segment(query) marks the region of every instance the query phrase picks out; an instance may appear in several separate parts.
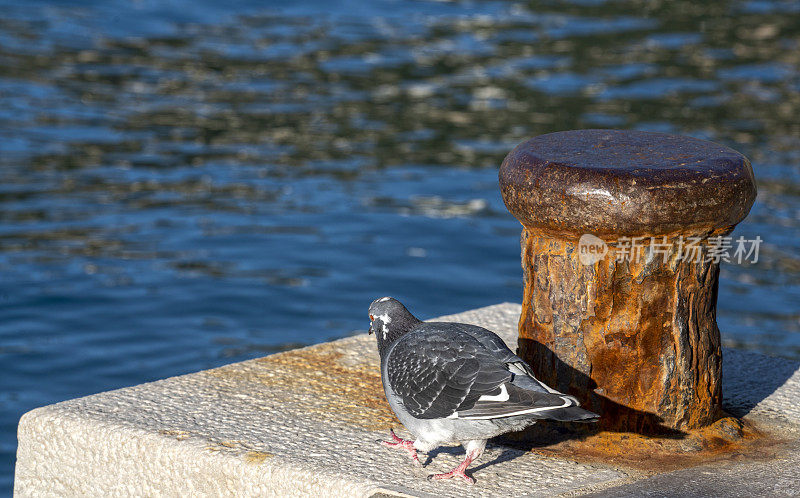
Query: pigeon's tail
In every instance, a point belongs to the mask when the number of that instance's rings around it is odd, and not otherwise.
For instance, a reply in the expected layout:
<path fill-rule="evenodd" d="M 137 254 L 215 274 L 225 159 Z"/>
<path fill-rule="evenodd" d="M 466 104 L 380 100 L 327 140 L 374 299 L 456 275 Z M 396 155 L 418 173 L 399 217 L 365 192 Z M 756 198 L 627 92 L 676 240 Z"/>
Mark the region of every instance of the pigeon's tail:
<path fill-rule="evenodd" d="M 545 418 L 560 421 L 587 422 L 585 423 L 595 422 L 599 419 L 599 415 L 584 409 L 577 406 L 571 406 L 565 408 L 555 409 L 542 413 L 544 419 Z"/>

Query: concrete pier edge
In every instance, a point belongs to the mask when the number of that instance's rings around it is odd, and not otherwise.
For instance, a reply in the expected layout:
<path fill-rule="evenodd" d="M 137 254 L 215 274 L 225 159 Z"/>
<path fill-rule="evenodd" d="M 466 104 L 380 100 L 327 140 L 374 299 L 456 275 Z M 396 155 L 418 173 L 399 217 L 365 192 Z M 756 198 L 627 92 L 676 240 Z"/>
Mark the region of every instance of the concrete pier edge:
<path fill-rule="evenodd" d="M 360 335 L 266 357 L 58 403 L 30 411 L 20 419 L 14 490 L 16 496 L 259 495 L 416 496 L 575 496 L 762 495 L 800 495 L 800 362 L 732 349 L 724 350 L 723 389 L 725 410 L 762 426 L 790 441 L 777 459 L 765 461 L 735 460 L 652 475 L 606 465 L 577 463 L 493 444 L 472 469 L 478 484 L 469 488 L 459 481 L 429 482 L 424 476 L 447 469 L 460 459 L 462 450 L 455 448 L 434 452 L 424 470 L 413 467 L 404 453 L 383 448 L 376 441 L 386 437 L 388 428 L 397 426 L 383 400 L 378 371 L 378 359 L 373 337 Z M 520 305 L 505 303 L 436 319 L 474 323 L 495 331 L 515 349 Z"/>

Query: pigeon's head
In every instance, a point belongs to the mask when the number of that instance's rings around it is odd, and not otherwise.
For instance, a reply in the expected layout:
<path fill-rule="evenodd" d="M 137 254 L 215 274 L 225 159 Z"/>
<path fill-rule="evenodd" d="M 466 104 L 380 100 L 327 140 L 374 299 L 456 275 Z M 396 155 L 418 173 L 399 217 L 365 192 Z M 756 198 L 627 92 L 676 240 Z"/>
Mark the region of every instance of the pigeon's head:
<path fill-rule="evenodd" d="M 384 297 L 373 301 L 369 308 L 370 327 L 369 334 L 375 333 L 380 350 L 389 344 L 415 327 L 420 321 L 413 316 L 405 307 L 402 303 L 391 297 Z"/>

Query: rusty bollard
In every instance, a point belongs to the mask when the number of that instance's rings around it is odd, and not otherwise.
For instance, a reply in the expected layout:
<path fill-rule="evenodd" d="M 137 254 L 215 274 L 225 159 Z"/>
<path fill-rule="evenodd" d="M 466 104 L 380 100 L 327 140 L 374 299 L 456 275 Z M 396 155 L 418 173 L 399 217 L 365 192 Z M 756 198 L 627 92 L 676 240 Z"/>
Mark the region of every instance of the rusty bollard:
<path fill-rule="evenodd" d="M 721 241 L 748 213 L 757 195 L 750 162 L 737 151 L 711 142 L 659 133 L 611 130 L 579 130 L 540 135 L 517 146 L 504 160 L 498 177 L 506 207 L 524 225 L 521 239 L 525 289 L 519 327 L 519 351 L 544 381 L 581 398 L 586 407 L 602 414 L 601 425 L 608 429 L 638 432 L 692 429 L 710 424 L 718 417 L 721 404 L 721 344 L 716 319 L 719 261 L 709 256 L 709 241 Z"/>

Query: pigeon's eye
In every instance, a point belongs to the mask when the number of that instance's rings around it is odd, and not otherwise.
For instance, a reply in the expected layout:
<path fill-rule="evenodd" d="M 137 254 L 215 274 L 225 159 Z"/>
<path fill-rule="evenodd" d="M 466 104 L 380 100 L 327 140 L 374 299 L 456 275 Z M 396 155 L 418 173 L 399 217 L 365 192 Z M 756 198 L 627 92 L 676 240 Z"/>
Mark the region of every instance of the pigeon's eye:
<path fill-rule="evenodd" d="M 370 321 L 374 321 L 374 316 L 370 314 L 369 317 Z"/>

